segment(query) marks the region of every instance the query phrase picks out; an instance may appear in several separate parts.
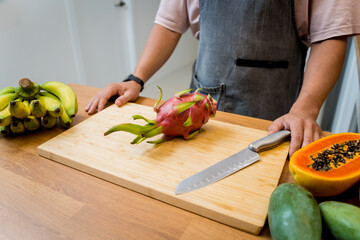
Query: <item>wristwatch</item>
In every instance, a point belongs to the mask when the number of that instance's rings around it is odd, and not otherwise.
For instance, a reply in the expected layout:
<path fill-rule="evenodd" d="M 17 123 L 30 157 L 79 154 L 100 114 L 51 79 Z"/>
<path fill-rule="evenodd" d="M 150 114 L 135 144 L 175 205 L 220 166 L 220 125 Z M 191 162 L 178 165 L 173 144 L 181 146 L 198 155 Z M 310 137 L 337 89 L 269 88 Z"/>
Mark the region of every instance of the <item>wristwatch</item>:
<path fill-rule="evenodd" d="M 144 88 L 144 81 L 137 77 L 132 74 L 131 74 L 124 80 L 123 81 L 123 82 L 132 81 L 136 81 L 134 82 L 138 83 L 141 87 L 140 93 Z"/>

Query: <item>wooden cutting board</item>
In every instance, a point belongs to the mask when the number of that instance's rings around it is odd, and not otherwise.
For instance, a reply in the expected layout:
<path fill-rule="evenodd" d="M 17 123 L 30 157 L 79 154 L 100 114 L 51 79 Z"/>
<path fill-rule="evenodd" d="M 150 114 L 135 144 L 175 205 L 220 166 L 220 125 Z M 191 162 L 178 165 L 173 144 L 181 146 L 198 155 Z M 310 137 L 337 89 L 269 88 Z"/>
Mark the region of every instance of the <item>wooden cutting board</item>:
<path fill-rule="evenodd" d="M 129 144 L 136 136 L 126 132 L 116 132 L 104 137 L 104 132 L 114 125 L 127 122 L 145 125 L 143 120 L 133 120 L 131 115 L 140 114 L 149 119 L 155 119 L 156 114 L 150 107 L 132 103 L 128 103 L 120 108 L 113 105 L 39 146 L 38 153 L 42 156 L 111 182 L 198 214 L 248 232 L 254 234 L 259 234 L 266 220 L 270 195 L 277 185 L 287 156 L 289 143 L 287 142 L 271 150 L 260 153 L 261 160 L 242 170 L 216 183 L 195 191 L 179 195 L 174 194 L 175 188 L 180 181 L 214 164 L 247 147 L 250 143 L 267 135 L 267 132 L 259 130 L 222 122 L 211 119 L 204 127 L 205 131 L 190 140 L 176 138 L 158 145 L 149 144 L 145 142 L 135 145 Z"/>

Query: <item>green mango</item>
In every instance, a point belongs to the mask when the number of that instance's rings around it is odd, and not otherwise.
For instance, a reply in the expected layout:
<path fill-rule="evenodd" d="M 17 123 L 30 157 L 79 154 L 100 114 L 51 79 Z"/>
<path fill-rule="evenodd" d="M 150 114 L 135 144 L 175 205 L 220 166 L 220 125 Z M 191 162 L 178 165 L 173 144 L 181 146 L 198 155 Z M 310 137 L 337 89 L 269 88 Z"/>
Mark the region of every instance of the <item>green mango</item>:
<path fill-rule="evenodd" d="M 334 201 L 326 201 L 319 204 L 324 226 L 324 229 L 327 228 L 335 239 L 342 240 L 356 240 L 360 239 L 360 208 L 350 204 Z"/>
<path fill-rule="evenodd" d="M 275 240 L 320 240 L 322 233 L 322 226 L 320 210 L 317 202 L 311 193 L 302 186 L 292 183 L 285 183 L 278 186 L 271 195 L 268 213 L 268 219 L 271 236 Z"/>

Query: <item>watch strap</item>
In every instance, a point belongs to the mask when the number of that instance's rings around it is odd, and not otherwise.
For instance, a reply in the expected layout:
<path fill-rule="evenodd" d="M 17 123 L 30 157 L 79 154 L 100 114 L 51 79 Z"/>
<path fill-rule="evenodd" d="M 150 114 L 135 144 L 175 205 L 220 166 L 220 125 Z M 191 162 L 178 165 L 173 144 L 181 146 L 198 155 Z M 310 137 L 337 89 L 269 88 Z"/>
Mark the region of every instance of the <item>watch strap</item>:
<path fill-rule="evenodd" d="M 124 80 L 123 81 L 123 82 L 132 81 L 136 81 L 134 82 L 138 83 L 141 87 L 140 93 L 144 88 L 144 81 L 137 77 L 132 74 L 131 74 Z"/>

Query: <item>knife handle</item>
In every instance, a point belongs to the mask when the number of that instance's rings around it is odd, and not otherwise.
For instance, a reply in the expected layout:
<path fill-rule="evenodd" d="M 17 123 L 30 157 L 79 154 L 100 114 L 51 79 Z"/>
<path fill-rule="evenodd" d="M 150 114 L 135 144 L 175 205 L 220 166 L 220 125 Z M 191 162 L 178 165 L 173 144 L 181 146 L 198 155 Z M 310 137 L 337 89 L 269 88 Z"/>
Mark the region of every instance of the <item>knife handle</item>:
<path fill-rule="evenodd" d="M 249 149 L 255 152 L 259 152 L 271 149 L 275 147 L 288 140 L 290 136 L 290 131 L 286 130 L 283 130 L 267 136 L 256 141 L 252 143 L 248 146 Z"/>

